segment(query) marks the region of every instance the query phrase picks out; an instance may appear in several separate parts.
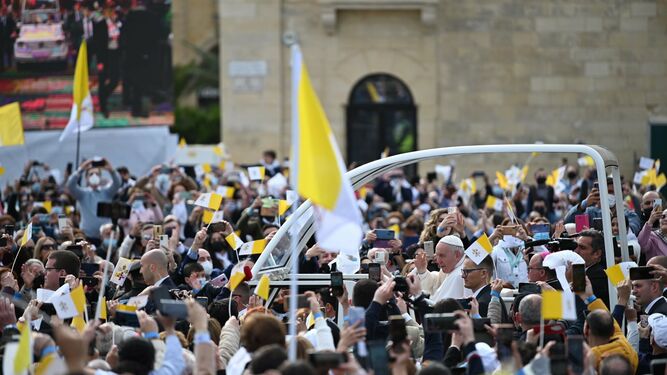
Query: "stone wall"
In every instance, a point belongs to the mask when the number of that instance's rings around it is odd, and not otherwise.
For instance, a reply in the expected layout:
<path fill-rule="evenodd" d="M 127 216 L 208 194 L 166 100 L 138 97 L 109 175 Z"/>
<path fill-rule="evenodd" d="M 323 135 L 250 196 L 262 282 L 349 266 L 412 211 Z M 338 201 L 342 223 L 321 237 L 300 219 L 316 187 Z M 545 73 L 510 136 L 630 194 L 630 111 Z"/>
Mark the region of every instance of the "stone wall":
<path fill-rule="evenodd" d="M 395 75 L 409 85 L 418 107 L 418 146 L 424 148 L 470 144 L 547 142 L 552 143 L 584 142 L 603 145 L 616 153 L 624 171 L 629 171 L 634 155 L 648 154 L 648 123 L 652 117 L 667 114 L 667 0 L 642 1 L 614 0 L 532 0 L 489 0 L 471 1 L 449 0 L 358 0 L 224 0 L 220 21 L 221 47 L 221 88 L 223 140 L 237 160 L 256 161 L 262 149 L 275 148 L 282 157 L 289 154 L 290 105 L 289 50 L 280 40 L 287 30 L 298 37 L 316 90 L 328 116 L 341 149 L 345 150 L 345 109 L 350 91 L 356 82 L 368 74 L 383 72 Z M 488 171 L 507 167 L 510 162 L 522 162 L 526 155 L 506 158 L 482 157 L 458 159 L 461 169 L 486 167 Z M 333 21 L 325 9 L 332 4 L 341 5 Z M 544 164 L 554 168 L 556 160 Z M 392 9 L 397 3 L 405 9 Z M 434 12 L 427 11 L 435 3 Z"/>

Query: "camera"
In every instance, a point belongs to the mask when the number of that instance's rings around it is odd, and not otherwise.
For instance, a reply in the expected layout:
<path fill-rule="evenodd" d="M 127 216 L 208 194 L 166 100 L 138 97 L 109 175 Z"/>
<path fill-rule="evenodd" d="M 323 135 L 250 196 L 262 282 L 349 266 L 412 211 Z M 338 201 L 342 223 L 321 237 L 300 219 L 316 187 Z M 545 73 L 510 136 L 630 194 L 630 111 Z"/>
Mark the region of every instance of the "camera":
<path fill-rule="evenodd" d="M 97 216 L 102 217 L 109 218 L 113 220 L 124 219 L 129 219 L 131 211 L 131 206 L 125 203 L 118 201 L 114 201 L 112 202 L 99 202 L 97 206 Z"/>

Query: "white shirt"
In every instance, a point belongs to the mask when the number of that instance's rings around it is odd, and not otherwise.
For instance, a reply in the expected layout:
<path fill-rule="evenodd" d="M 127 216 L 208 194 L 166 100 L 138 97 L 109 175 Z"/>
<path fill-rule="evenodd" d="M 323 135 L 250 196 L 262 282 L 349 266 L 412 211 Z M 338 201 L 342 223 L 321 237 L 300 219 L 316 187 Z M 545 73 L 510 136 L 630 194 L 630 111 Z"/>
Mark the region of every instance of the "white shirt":
<path fill-rule="evenodd" d="M 248 352 L 245 347 L 241 346 L 239 349 L 229 360 L 226 367 L 226 373 L 229 375 L 241 375 L 245 370 L 247 363 L 251 361 L 251 356 Z"/>
<path fill-rule="evenodd" d="M 462 257 L 453 270 L 449 273 L 435 293 L 430 299 L 435 302 L 448 298 L 458 299 L 470 297 L 472 295 L 472 291 L 464 287 L 464 282 L 461 270 L 463 267 L 465 257 Z"/>
<path fill-rule="evenodd" d="M 528 282 L 528 268 L 527 264 L 524 260 L 520 261 L 516 267 L 512 267 L 510 260 L 507 255 L 503 246 L 504 242 L 500 240 L 499 244 L 494 247 L 491 255 L 495 268 L 495 278 L 510 282 L 516 288 L 518 288 L 518 284 L 522 282 Z M 521 249 L 519 249 L 519 254 L 521 257 Z"/>

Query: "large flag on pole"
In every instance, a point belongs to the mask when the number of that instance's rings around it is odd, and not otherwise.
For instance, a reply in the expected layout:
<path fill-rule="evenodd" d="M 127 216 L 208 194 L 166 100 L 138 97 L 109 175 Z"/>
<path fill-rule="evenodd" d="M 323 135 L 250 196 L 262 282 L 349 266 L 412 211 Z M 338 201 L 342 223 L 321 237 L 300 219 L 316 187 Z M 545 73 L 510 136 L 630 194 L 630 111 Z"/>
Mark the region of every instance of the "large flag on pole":
<path fill-rule="evenodd" d="M 323 109 L 311 83 L 299 46 L 295 44 L 292 48 L 292 148 L 290 174 L 291 184 L 301 197 L 310 199 L 316 210 L 316 238 L 320 246 L 326 250 L 358 255 L 358 251 L 362 236 L 361 224 L 362 220 L 350 182 L 345 176 L 345 168 L 335 139 Z"/>
<path fill-rule="evenodd" d="M 94 123 L 94 111 L 92 99 L 89 89 L 87 51 L 87 47 L 84 39 L 81 44 L 78 54 L 74 75 L 73 94 L 73 102 L 72 109 L 69 121 L 58 141 L 62 141 L 68 136 L 77 132 L 83 132 L 92 128 Z"/>

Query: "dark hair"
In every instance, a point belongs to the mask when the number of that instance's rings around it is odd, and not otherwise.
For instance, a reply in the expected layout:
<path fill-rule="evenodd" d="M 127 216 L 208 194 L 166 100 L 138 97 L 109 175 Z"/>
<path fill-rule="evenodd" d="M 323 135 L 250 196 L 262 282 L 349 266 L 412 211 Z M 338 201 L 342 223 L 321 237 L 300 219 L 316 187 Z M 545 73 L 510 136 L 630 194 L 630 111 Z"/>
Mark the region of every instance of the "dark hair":
<path fill-rule="evenodd" d="M 586 237 L 591 238 L 591 245 L 593 251 L 597 250 L 604 251 L 604 240 L 602 235 L 599 231 L 592 229 L 588 229 L 579 233 L 579 237 Z"/>
<path fill-rule="evenodd" d="M 146 339 L 138 337 L 132 337 L 119 344 L 118 350 L 119 364 L 114 371 L 120 373 L 124 373 L 128 372 L 140 375 L 148 374 L 153 370 L 155 359 L 155 350 L 151 342 Z"/>
<path fill-rule="evenodd" d="M 203 272 L 204 270 L 203 266 L 200 263 L 196 262 L 192 262 L 194 263 L 189 263 L 184 267 L 183 272 L 183 277 L 186 278 L 190 277 L 193 273 L 198 272 Z"/>
<path fill-rule="evenodd" d="M 488 274 L 489 278 L 493 278 L 494 269 L 494 265 L 492 257 L 489 255 L 484 258 L 478 265 L 479 268 L 483 268 L 486 269 Z"/>
<path fill-rule="evenodd" d="M 265 150 L 263 153 L 264 156 L 268 156 L 272 158 L 272 159 L 276 159 L 277 157 L 277 155 L 275 151 L 273 150 Z"/>
<path fill-rule="evenodd" d="M 451 371 L 447 367 L 442 364 L 438 362 L 430 362 L 427 367 L 422 367 L 422 369 L 416 373 L 418 374 L 416 375 L 450 375 Z"/>
<path fill-rule="evenodd" d="M 613 335 L 614 331 L 614 324 L 613 319 L 611 315 L 608 311 L 600 310 L 593 310 L 586 316 L 586 320 L 591 334 L 596 337 L 608 339 Z"/>
<path fill-rule="evenodd" d="M 256 351 L 253 355 L 253 357 L 250 363 L 250 369 L 253 374 L 261 374 L 269 370 L 274 370 L 279 368 L 288 358 L 284 345 L 273 344 L 273 345 L 264 346 Z"/>
<path fill-rule="evenodd" d="M 355 285 L 353 289 L 353 305 L 359 307 L 368 308 L 373 300 L 374 294 L 378 287 L 378 283 L 373 280 L 367 279 L 363 279 L 358 281 Z"/>
<path fill-rule="evenodd" d="M 297 361 L 293 362 L 285 362 L 279 369 L 282 375 L 316 375 L 316 370 L 308 362 L 302 361 Z"/>
<path fill-rule="evenodd" d="M 407 247 L 404 253 L 405 258 L 408 259 L 413 259 L 415 258 L 415 254 L 418 249 L 423 249 L 423 244 L 424 243 L 420 242 L 411 245 Z"/>
<path fill-rule="evenodd" d="M 70 251 L 66 250 L 57 250 L 50 253 L 47 259 L 55 259 L 54 268 L 59 269 L 65 270 L 67 274 L 73 275 L 78 278 L 80 270 L 80 261 L 77 255 Z"/>
<path fill-rule="evenodd" d="M 633 375 L 634 372 L 630 363 L 627 358 L 619 354 L 614 354 L 603 358 L 600 364 L 599 369 L 599 375 Z"/>
<path fill-rule="evenodd" d="M 333 307 L 334 311 L 338 311 L 338 299 L 334 296 L 332 294 L 329 288 L 327 286 L 326 288 L 322 288 L 317 291 L 321 298 L 324 303 L 325 304 L 329 304 Z M 324 307 L 326 306 L 321 306 Z"/>
<path fill-rule="evenodd" d="M 208 312 L 210 316 L 218 321 L 222 326 L 226 323 L 229 318 L 229 304 L 230 298 L 215 301 L 208 306 Z M 238 318 L 238 307 L 236 301 L 231 300 L 231 315 Z"/>
<path fill-rule="evenodd" d="M 439 301 L 433 306 L 433 313 L 452 313 L 455 311 L 463 309 L 459 302 L 452 298 L 446 298 Z"/>

